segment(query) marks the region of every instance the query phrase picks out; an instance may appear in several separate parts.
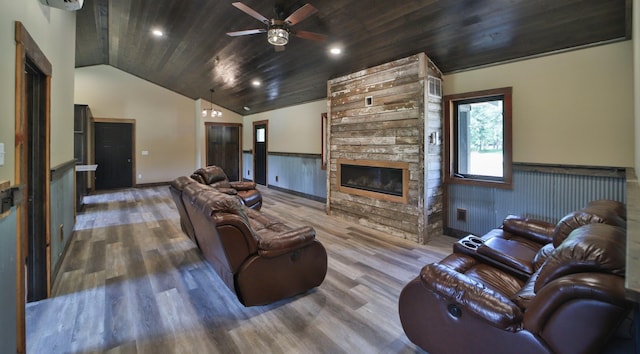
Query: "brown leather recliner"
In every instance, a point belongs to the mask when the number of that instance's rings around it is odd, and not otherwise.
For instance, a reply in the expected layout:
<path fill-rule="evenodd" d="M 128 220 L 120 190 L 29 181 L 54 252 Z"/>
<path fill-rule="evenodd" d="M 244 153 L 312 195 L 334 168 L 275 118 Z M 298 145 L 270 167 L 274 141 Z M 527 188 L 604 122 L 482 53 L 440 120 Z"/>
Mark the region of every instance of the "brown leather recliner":
<path fill-rule="evenodd" d="M 315 237 L 315 230 L 309 226 L 294 229 L 255 210 L 244 206 L 239 199 L 194 181 L 185 175 L 176 179 L 170 187 L 181 194 L 181 205 L 176 201 L 178 209 L 184 206 L 185 224 L 190 224 L 194 234 L 194 240 L 207 260 L 229 289 L 235 293 L 239 301 L 245 306 L 264 305 L 302 293 L 320 285 L 324 280 L 327 269 L 327 254 L 323 246 Z"/>
<path fill-rule="evenodd" d="M 417 277 L 405 286 L 399 298 L 399 314 L 403 329 L 410 340 L 431 354 L 448 353 L 599 353 L 632 306 L 625 298 L 624 289 L 626 232 L 620 227 L 598 223 L 583 226 L 572 231 L 564 241 L 552 250 L 545 262 L 526 280 L 466 255 L 454 253 L 439 262 L 425 266 Z"/>
<path fill-rule="evenodd" d="M 613 200 L 594 200 L 583 208 L 568 214 L 555 224 L 543 221 L 511 215 L 507 216 L 500 227 L 491 230 L 481 237 L 471 235 L 464 238 L 454 244 L 454 252 L 461 253 L 477 258 L 482 261 L 526 279 L 542 264 L 550 252 L 562 242 L 572 231 L 581 226 L 593 223 L 603 223 L 626 228 L 626 213 L 624 204 Z"/>
<path fill-rule="evenodd" d="M 256 188 L 256 183 L 247 181 L 229 181 L 228 178 L 223 169 L 218 166 L 213 165 L 197 169 L 191 176 L 191 178 L 201 183 L 217 189 L 221 192 L 232 195 L 236 195 L 241 199 L 242 203 L 248 207 L 256 210 L 260 210 L 262 203 L 262 195 Z"/>

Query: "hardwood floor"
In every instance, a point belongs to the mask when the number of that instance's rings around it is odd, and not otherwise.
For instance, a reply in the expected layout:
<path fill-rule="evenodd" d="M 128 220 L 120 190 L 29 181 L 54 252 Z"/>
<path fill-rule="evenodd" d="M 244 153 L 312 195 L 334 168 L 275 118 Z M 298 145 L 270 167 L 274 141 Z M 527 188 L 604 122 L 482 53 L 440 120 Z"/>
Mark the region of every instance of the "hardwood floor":
<path fill-rule="evenodd" d="M 85 197 L 85 211 L 77 216 L 76 229 L 54 285 L 53 298 L 27 305 L 27 353 L 364 353 L 423 353 L 404 336 L 397 312 L 397 299 L 402 288 L 425 264 L 436 261 L 451 252 L 453 238 L 438 235 L 429 246 L 423 246 L 325 215 L 324 204 L 262 187 L 264 198 L 263 212 L 276 217 L 293 226 L 312 225 L 328 253 L 328 273 L 322 285 L 308 293 L 267 306 L 244 308 L 204 260 L 196 247 L 180 229 L 178 214 L 167 187 L 122 190 Z"/>

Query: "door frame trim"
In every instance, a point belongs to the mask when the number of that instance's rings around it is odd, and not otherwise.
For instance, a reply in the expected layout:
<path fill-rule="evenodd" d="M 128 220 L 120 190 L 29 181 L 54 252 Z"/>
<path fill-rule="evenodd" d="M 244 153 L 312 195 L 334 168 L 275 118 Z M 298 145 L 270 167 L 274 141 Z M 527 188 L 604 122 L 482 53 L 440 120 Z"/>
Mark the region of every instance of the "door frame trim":
<path fill-rule="evenodd" d="M 136 170 L 136 119 L 116 118 L 110 118 L 92 117 L 91 122 L 91 138 L 93 145 L 90 156 L 91 161 L 95 161 L 95 123 L 109 123 L 128 124 L 132 125 L 132 185 L 133 188 L 137 187 Z M 93 185 L 95 190 L 95 183 L 94 185 Z"/>
<path fill-rule="evenodd" d="M 256 125 L 265 125 L 265 182 L 265 186 L 268 186 L 269 182 L 268 181 L 268 144 L 269 140 L 268 135 L 269 130 L 268 127 L 268 120 L 263 120 L 259 121 L 253 121 L 252 138 L 252 147 L 253 177 L 253 181 L 257 183 L 256 180 L 256 165 L 255 160 L 256 162 L 255 156 L 256 152 L 255 145 L 256 144 L 255 129 Z"/>
<path fill-rule="evenodd" d="M 50 129 L 51 85 L 52 65 L 21 22 L 16 20 L 15 25 L 16 59 L 15 76 L 15 163 L 14 176 L 16 185 L 26 184 L 28 170 L 28 147 L 27 143 L 28 131 L 28 120 L 25 65 L 28 58 L 45 76 L 45 132 L 44 153 L 45 163 L 44 180 L 45 228 L 46 252 L 47 294 L 49 298 L 51 287 L 50 245 Z M 16 206 L 16 314 L 16 353 L 26 353 L 26 329 L 25 324 L 26 286 L 26 256 L 28 252 L 27 238 L 28 207 L 23 203 Z M 27 195 L 28 191 L 24 188 L 23 200 L 28 201 Z"/>

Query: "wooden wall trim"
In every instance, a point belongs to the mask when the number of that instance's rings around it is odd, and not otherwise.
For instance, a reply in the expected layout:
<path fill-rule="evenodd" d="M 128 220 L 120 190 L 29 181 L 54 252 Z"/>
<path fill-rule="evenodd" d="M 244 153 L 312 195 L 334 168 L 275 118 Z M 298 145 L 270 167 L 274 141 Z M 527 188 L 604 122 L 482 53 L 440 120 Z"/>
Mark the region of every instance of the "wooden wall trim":
<path fill-rule="evenodd" d="M 273 156 L 295 157 L 306 158 L 321 158 L 321 154 L 307 153 L 303 153 L 283 152 L 268 152 L 268 155 Z"/>
<path fill-rule="evenodd" d="M 135 124 L 136 120 L 135 119 L 119 118 L 107 118 L 93 117 L 92 120 L 93 122 L 108 123 L 122 123 Z"/>
<path fill-rule="evenodd" d="M 513 169 L 520 171 L 537 171 L 547 173 L 551 173 L 573 175 L 583 175 L 609 177 L 625 177 L 626 172 L 624 167 L 591 166 L 572 165 L 550 164 L 524 163 L 513 163 Z"/>
<path fill-rule="evenodd" d="M 50 180 L 52 180 L 60 176 L 70 169 L 75 168 L 76 163 L 75 159 L 73 159 L 66 162 L 64 162 L 58 165 L 51 168 L 50 175 Z"/>

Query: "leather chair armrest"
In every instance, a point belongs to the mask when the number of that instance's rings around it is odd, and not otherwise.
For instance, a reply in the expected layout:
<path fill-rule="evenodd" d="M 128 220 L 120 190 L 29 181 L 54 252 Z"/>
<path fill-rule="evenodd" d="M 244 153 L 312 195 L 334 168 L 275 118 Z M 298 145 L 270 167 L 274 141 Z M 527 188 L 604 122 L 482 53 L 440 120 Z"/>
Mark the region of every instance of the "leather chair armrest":
<path fill-rule="evenodd" d="M 303 227 L 276 234 L 271 234 L 267 237 L 261 237 L 258 233 L 258 251 L 259 255 L 267 258 L 276 257 L 303 247 L 311 243 L 315 240 L 315 230 L 309 226 L 305 226 Z"/>
<path fill-rule="evenodd" d="M 624 288 L 624 278 L 613 274 L 595 273 L 575 273 L 554 280 L 539 290 L 528 306 L 523 324 L 524 328 L 534 333 L 538 333 L 544 329 L 547 323 L 553 317 L 564 319 L 568 328 L 574 328 L 576 324 L 576 319 L 569 316 L 555 316 L 556 311 L 569 304 L 576 306 L 577 302 L 582 301 L 586 303 L 601 302 L 624 308 L 630 308 L 632 304 L 625 299 Z"/>
<path fill-rule="evenodd" d="M 525 218 L 520 216 L 510 215 L 504 219 L 502 227 L 505 231 L 515 235 L 521 236 L 543 245 L 553 241 L 553 235 L 556 225 L 551 223 L 540 220 Z"/>
<path fill-rule="evenodd" d="M 256 184 L 255 182 L 245 181 L 236 181 L 232 182 L 229 182 L 232 188 L 236 189 L 237 190 L 249 190 L 256 189 Z"/>
<path fill-rule="evenodd" d="M 519 307 L 505 296 L 477 281 L 442 264 L 435 263 L 428 265 L 423 268 L 420 275 L 423 283 L 427 288 L 444 298 L 451 314 L 456 317 L 464 317 L 464 311 L 468 311 L 485 320 L 491 325 L 497 328 L 509 331 L 515 331 L 519 329 L 523 315 Z"/>

